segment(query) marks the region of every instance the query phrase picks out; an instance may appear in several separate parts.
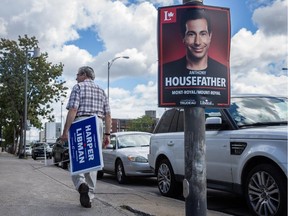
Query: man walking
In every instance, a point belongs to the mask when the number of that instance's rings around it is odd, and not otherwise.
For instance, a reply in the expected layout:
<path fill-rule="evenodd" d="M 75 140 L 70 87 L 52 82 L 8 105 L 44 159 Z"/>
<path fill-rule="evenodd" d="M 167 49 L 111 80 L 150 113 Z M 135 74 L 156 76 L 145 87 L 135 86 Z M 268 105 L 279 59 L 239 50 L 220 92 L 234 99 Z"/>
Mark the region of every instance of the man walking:
<path fill-rule="evenodd" d="M 73 88 L 71 92 L 70 97 L 66 109 L 68 109 L 66 120 L 61 138 L 64 142 L 68 140 L 68 135 L 69 129 L 72 123 L 76 120 L 80 120 L 87 117 L 96 116 L 98 119 L 98 127 L 100 136 L 100 140 L 103 140 L 103 145 L 106 145 L 110 143 L 111 115 L 110 108 L 107 97 L 103 89 L 102 89 L 94 83 L 95 76 L 94 72 L 92 68 L 87 66 L 83 66 L 78 69 L 77 78 L 76 77 L 77 83 Z M 80 194 L 80 202 L 83 207 L 87 208 L 91 208 L 91 201 L 94 197 L 96 187 L 97 175 L 97 171 L 91 171 L 91 172 L 72 175 L 72 180 L 76 189 Z M 105 127 L 104 140 L 103 138 L 103 120 L 105 123 Z"/>

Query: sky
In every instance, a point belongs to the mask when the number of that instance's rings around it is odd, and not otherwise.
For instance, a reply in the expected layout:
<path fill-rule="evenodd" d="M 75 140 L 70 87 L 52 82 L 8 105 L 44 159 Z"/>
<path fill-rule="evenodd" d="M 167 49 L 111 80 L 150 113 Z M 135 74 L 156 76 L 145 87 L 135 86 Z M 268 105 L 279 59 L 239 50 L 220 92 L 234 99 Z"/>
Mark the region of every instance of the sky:
<path fill-rule="evenodd" d="M 76 74 L 79 67 L 85 65 L 93 66 L 96 76 L 95 82 L 107 92 L 107 86 L 108 62 L 117 57 L 129 55 L 129 59 L 120 58 L 114 61 L 110 69 L 110 86 L 109 90 L 112 118 L 138 118 L 145 115 L 145 110 L 155 110 L 158 118 L 163 114 L 164 108 L 158 108 L 157 33 L 157 8 L 165 6 L 178 5 L 183 4 L 182 0 L 154 0 L 148 1 L 138 0 L 27 0 L 0 0 L 0 38 L 5 38 L 17 41 L 18 37 L 26 34 L 30 37 L 34 36 L 38 39 L 41 52 L 47 52 L 49 56 L 48 60 L 55 64 L 64 63 L 63 77 L 69 90 L 68 96 L 72 87 L 76 82 Z M 287 22 L 288 0 L 203 0 L 204 5 L 208 5 L 229 8 L 231 19 L 231 40 L 230 61 L 231 93 L 258 93 L 282 95 L 288 96 L 288 86 L 287 69 L 287 52 L 288 48 L 287 31 Z M 67 112 L 65 108 L 68 99 L 65 98 L 61 110 L 61 103 L 53 104 L 55 110 L 54 114 L 57 122 L 65 121 Z M 38 130 L 31 130 L 27 136 L 31 139 L 38 139 Z"/>

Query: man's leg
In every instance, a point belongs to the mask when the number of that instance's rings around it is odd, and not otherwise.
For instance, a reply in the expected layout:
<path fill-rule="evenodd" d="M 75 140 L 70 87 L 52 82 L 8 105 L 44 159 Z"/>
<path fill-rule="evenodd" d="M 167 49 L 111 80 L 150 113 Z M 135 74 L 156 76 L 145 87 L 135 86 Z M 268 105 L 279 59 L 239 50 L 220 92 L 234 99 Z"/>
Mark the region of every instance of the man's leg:
<path fill-rule="evenodd" d="M 80 202 L 83 207 L 87 208 L 91 208 L 91 204 L 89 196 L 89 187 L 85 180 L 85 174 L 78 174 L 76 175 L 72 175 L 72 180 L 76 189 L 80 194 Z"/>
<path fill-rule="evenodd" d="M 77 191 L 79 188 L 79 187 L 82 183 L 86 183 L 84 174 L 81 173 L 81 174 L 72 175 L 72 180 L 74 185 Z"/>
<path fill-rule="evenodd" d="M 89 192 L 90 202 L 93 198 L 94 199 L 96 191 L 97 175 L 98 172 L 96 171 L 92 171 L 88 173 L 86 173 L 84 174 L 86 183 L 88 184 L 89 188 Z M 98 118 L 98 128 L 100 139 L 101 144 L 99 145 L 100 149 L 100 154 L 102 154 L 102 149 L 103 131 L 103 123 L 102 119 Z"/>
<path fill-rule="evenodd" d="M 87 183 L 89 187 L 89 192 L 90 202 L 95 196 L 96 191 L 97 175 L 97 171 L 92 171 L 88 173 L 85 173 L 86 184 Z"/>

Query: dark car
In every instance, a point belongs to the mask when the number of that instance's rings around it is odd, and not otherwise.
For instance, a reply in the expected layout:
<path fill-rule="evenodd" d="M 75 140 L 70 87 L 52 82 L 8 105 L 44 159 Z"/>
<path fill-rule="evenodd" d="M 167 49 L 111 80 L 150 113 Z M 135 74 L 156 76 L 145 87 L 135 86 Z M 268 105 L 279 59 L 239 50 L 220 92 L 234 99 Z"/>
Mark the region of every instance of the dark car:
<path fill-rule="evenodd" d="M 37 158 L 38 157 L 45 157 L 46 154 L 46 158 L 50 158 L 51 160 L 52 156 L 52 150 L 48 144 L 47 143 L 39 142 L 40 143 L 35 143 L 32 147 L 32 157 L 35 161 Z M 45 153 L 44 151 L 45 148 Z"/>
<path fill-rule="evenodd" d="M 56 166 L 60 166 L 64 169 L 66 169 L 68 168 L 69 160 L 69 147 L 68 142 L 63 142 L 65 143 L 60 142 L 56 142 L 53 147 L 52 152 L 53 162 Z"/>

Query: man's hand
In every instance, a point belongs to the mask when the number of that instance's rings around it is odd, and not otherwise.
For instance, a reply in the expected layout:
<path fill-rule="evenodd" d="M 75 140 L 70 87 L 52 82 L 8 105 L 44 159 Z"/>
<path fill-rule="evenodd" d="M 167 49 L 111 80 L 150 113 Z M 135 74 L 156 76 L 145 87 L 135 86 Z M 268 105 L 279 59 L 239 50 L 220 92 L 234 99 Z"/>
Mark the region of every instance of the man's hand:
<path fill-rule="evenodd" d="M 66 134 L 62 134 L 60 138 L 59 138 L 62 144 L 68 141 L 68 135 Z"/>
<path fill-rule="evenodd" d="M 74 108 L 70 108 L 67 114 L 66 121 L 64 127 L 62 136 L 60 137 L 65 143 L 68 139 L 68 135 L 69 129 L 71 125 L 75 119 L 77 111 L 78 110 Z"/>
<path fill-rule="evenodd" d="M 64 138 L 62 137 L 63 135 L 57 139 L 56 142 L 57 143 L 61 145 L 65 145 L 63 144 L 68 141 L 68 138 Z"/>
<path fill-rule="evenodd" d="M 108 144 L 109 146 L 110 143 L 110 136 L 106 135 L 105 135 L 103 140 L 102 147 L 102 148 L 106 148 Z"/>

